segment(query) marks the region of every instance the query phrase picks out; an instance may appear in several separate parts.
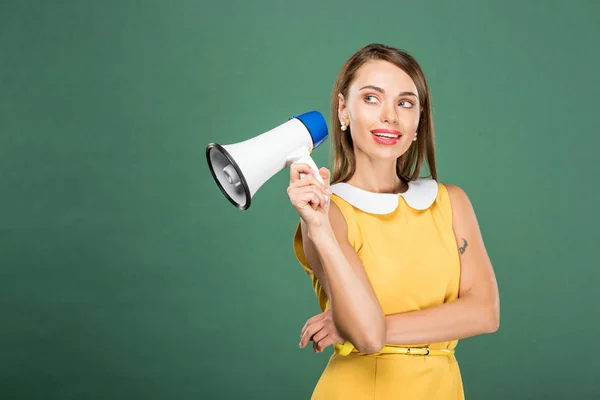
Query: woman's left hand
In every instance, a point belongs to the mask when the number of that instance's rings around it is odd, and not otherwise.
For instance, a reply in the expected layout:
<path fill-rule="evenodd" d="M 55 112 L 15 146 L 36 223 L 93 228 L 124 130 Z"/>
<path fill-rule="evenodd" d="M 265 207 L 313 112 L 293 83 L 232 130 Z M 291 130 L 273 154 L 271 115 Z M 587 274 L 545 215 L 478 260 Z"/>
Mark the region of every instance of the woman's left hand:
<path fill-rule="evenodd" d="M 342 344 L 346 341 L 340 334 L 334 324 L 331 313 L 331 309 L 316 315 L 308 319 L 301 332 L 299 347 L 303 348 L 307 345 L 308 341 L 313 341 L 313 348 L 314 352 L 319 353 L 323 351 L 327 346 L 335 344 Z"/>

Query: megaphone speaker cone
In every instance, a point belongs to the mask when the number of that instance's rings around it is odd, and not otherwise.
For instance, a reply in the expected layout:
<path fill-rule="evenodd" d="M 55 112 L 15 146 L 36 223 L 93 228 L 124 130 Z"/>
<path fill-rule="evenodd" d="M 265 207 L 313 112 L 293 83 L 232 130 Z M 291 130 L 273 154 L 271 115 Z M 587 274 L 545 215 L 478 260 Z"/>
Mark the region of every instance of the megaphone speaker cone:
<path fill-rule="evenodd" d="M 214 179 L 221 191 L 225 196 L 233 205 L 242 210 L 249 209 L 251 202 L 251 195 L 249 186 L 241 170 L 235 160 L 223 146 L 215 143 L 210 143 L 206 149 L 206 156 L 210 171 Z"/>

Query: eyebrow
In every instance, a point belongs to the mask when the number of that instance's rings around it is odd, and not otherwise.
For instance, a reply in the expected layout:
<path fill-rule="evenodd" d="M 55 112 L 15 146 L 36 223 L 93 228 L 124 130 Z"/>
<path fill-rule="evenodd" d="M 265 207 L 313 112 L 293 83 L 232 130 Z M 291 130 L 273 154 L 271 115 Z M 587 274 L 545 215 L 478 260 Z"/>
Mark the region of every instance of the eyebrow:
<path fill-rule="evenodd" d="M 385 93 L 384 89 L 381 88 L 373 85 L 369 85 L 365 86 L 358 90 L 360 91 L 364 89 L 371 89 L 381 93 Z M 410 96 L 419 97 L 414 93 L 409 91 L 405 91 L 400 93 L 399 96 Z"/>

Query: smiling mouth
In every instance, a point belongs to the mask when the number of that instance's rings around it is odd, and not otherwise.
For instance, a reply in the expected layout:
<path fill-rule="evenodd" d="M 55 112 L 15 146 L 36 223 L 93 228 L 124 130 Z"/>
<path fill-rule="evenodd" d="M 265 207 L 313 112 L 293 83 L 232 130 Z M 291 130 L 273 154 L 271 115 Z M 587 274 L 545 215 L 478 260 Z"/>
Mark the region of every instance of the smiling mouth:
<path fill-rule="evenodd" d="M 398 139 L 402 136 L 399 134 L 381 133 L 377 133 L 373 132 L 373 136 L 374 135 L 378 137 L 390 139 Z"/>

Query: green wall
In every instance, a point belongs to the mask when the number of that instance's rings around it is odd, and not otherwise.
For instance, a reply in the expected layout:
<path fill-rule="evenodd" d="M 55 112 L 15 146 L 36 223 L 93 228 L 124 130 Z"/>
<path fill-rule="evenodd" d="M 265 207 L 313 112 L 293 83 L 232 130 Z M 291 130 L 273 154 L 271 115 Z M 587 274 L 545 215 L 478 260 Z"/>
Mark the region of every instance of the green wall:
<path fill-rule="evenodd" d="M 293 256 L 291 242 L 297 215 L 287 200 L 287 170 L 276 175 L 258 192 L 249 211 L 237 210 L 222 196 L 208 171 L 204 151 L 209 141 L 227 144 L 245 140 L 284 122 L 291 115 L 315 109 L 328 116 L 330 92 L 338 69 L 353 52 L 371 41 L 401 47 L 417 57 L 428 77 L 433 96 L 440 181 L 461 185 L 472 199 L 497 276 L 501 297 L 501 329 L 495 334 L 463 340 L 456 349 L 469 399 L 590 399 L 600 395 L 597 384 L 600 325 L 595 286 L 600 278 L 598 240 L 598 130 L 600 3 L 592 1 L 356 1 L 286 3 L 274 1 L 67 1 L 2 0 L 0 7 L 0 399 L 307 399 L 331 352 L 316 355 L 297 346 L 301 326 L 319 310 L 310 283 Z M 318 164 L 327 165 L 328 152 L 325 145 L 313 154 Z"/>

